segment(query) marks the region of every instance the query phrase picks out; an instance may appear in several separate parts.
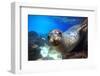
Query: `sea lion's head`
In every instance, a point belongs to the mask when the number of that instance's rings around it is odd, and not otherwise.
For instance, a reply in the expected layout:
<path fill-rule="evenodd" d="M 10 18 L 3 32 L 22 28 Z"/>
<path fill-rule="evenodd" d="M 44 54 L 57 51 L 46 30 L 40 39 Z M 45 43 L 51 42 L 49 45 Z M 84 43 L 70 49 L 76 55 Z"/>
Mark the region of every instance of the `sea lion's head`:
<path fill-rule="evenodd" d="M 62 37 L 62 32 L 60 30 L 56 29 L 54 30 L 53 30 L 49 33 L 48 37 L 49 43 L 50 43 L 55 46 L 59 45 L 61 41 Z"/>

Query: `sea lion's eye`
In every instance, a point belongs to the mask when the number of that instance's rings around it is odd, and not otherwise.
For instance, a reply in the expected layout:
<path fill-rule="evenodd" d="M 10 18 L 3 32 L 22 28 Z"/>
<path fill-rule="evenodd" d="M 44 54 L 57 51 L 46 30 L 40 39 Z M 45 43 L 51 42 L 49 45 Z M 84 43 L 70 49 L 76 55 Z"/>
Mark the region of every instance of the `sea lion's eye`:
<path fill-rule="evenodd" d="M 59 32 L 59 35 L 62 36 L 62 34 L 63 33 Z"/>
<path fill-rule="evenodd" d="M 62 35 L 61 31 L 60 33 L 59 31 L 59 35 Z"/>
<path fill-rule="evenodd" d="M 60 35 L 63 33 L 59 32 Z"/>

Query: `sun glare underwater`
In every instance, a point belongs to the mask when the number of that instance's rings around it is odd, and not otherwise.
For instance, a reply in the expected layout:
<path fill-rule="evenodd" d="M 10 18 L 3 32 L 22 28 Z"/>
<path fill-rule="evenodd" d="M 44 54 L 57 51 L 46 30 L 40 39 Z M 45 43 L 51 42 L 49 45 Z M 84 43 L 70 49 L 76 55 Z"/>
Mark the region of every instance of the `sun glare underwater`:
<path fill-rule="evenodd" d="M 62 33 L 65 32 L 72 27 L 76 25 L 76 26 L 82 24 L 82 22 L 86 19 L 88 18 L 86 17 L 82 17 L 66 16 L 59 16 L 43 15 L 30 15 L 29 13 L 28 18 L 28 60 L 50 60 L 63 59 L 62 53 L 58 52 L 54 49 L 51 49 L 55 51 L 49 51 L 51 47 L 51 45 L 49 45 L 48 39 L 48 35 L 50 32 L 51 31 L 55 29 L 58 29 L 62 31 Z"/>

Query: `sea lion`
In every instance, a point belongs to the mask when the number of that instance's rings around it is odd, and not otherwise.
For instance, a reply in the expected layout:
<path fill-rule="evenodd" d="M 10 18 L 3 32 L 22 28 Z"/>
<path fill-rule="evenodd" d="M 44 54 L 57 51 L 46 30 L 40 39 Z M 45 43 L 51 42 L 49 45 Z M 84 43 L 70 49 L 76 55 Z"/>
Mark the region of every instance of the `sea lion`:
<path fill-rule="evenodd" d="M 79 43 L 80 39 L 80 30 L 81 30 L 86 27 L 86 24 L 82 25 L 75 25 L 68 29 L 67 31 L 63 32 L 58 29 L 55 29 L 51 31 L 50 32 L 48 36 L 48 40 L 51 45 L 52 48 L 58 50 L 60 52 L 65 53 L 63 52 L 68 52 L 72 51 L 73 48 Z"/>

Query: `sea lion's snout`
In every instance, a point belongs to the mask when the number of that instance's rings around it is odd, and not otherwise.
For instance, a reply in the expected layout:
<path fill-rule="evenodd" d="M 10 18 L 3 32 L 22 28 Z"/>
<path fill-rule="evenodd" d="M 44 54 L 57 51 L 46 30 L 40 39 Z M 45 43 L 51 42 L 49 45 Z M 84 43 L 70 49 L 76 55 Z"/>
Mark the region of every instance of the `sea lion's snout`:
<path fill-rule="evenodd" d="M 54 30 L 50 32 L 48 36 L 48 38 L 49 42 L 53 44 L 54 45 L 58 45 L 60 43 L 62 36 L 62 32 L 59 30 Z"/>

